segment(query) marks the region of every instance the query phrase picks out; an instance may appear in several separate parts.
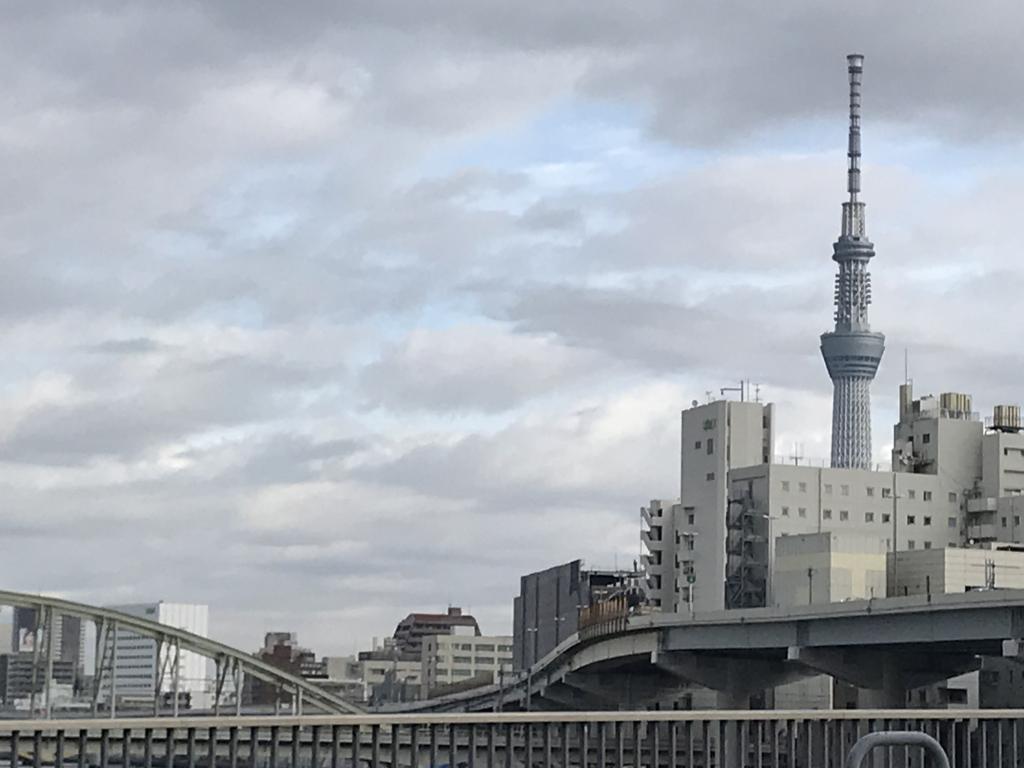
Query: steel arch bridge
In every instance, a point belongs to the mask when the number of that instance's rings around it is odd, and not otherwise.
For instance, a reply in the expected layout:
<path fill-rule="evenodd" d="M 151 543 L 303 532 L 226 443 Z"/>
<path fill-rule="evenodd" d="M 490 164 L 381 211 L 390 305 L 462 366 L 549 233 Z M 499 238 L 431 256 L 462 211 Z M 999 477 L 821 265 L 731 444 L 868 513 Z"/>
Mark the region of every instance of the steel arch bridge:
<path fill-rule="evenodd" d="M 35 609 L 38 642 L 33 643 L 31 708 L 35 711 L 39 672 L 45 673 L 42 698 L 46 716 L 51 714 L 50 687 L 48 681 L 52 678 L 54 618 L 60 616 L 76 617 L 93 623 L 96 628 L 96 667 L 92 695 L 92 710 L 96 713 L 104 683 L 109 690 L 109 711 L 112 718 L 116 716 L 117 680 L 112 672 L 117 660 L 117 644 L 111 641 L 120 629 L 157 641 L 156 674 L 153 705 L 155 712 L 159 707 L 162 683 L 166 674 L 171 674 L 174 687 L 171 691 L 173 714 L 178 716 L 179 700 L 177 688 L 181 650 L 193 652 L 214 661 L 216 667 L 213 711 L 219 715 L 224 703 L 226 683 L 231 679 L 235 692 L 240 691 L 246 676 L 265 682 L 294 697 L 296 713 L 300 714 L 304 703 L 330 714 L 358 714 L 363 711 L 353 704 L 298 676 L 290 674 L 247 653 L 217 641 L 147 619 L 114 610 L 47 596 L 0 590 L 0 606 Z M 241 714 L 241 698 L 236 694 L 234 704 L 235 714 Z"/>

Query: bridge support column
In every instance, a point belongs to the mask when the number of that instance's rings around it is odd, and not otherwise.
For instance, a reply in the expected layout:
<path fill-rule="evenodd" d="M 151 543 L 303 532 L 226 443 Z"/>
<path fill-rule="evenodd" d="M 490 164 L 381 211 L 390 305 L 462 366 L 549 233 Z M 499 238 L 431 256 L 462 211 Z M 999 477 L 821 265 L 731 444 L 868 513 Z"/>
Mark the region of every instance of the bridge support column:
<path fill-rule="evenodd" d="M 810 673 L 801 666 L 788 664 L 782 660 L 770 659 L 721 657 L 682 652 L 655 651 L 651 655 L 651 664 L 676 677 L 718 692 L 719 707 L 725 709 L 748 709 L 750 696 L 762 690 L 806 677 Z"/>
<path fill-rule="evenodd" d="M 858 701 L 862 708 L 881 709 L 898 709 L 906 707 L 907 693 L 906 683 L 897 659 L 891 654 L 881 654 L 878 660 L 880 687 L 862 688 L 858 693 Z"/>
<path fill-rule="evenodd" d="M 861 689 L 858 699 L 862 706 L 878 708 L 905 708 L 908 690 L 935 683 L 977 668 L 978 660 L 972 655 L 963 653 L 919 652 L 879 649 L 825 648 L 791 647 L 788 651 L 789 661 L 842 680 Z"/>

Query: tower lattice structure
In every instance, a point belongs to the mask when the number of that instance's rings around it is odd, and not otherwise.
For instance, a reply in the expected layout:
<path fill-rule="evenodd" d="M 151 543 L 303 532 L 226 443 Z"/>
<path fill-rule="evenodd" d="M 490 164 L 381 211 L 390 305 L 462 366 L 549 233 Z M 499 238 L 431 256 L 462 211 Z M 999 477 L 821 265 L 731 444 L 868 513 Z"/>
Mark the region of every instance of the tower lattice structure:
<path fill-rule="evenodd" d="M 865 205 L 860 199 L 861 161 L 861 85 L 863 69 L 863 55 L 854 54 L 847 57 L 850 95 L 847 187 L 850 199 L 843 203 L 841 234 L 833 246 L 833 260 L 838 264 L 834 298 L 834 330 L 821 335 L 821 351 L 834 386 L 833 401 L 831 462 L 834 467 L 869 469 L 872 462 L 870 385 L 876 374 L 884 349 L 884 335 L 870 330 L 868 308 L 871 302 L 871 282 L 867 264 L 874 255 L 874 246 L 866 236 Z"/>

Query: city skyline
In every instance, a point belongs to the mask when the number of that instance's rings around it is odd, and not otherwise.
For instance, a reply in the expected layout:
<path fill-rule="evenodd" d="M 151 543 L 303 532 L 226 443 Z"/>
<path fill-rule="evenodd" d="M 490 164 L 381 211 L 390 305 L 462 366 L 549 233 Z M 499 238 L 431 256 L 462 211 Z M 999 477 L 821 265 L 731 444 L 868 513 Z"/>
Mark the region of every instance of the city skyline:
<path fill-rule="evenodd" d="M 2 336 L 8 354 L 0 429 L 6 495 L 0 532 L 11 545 L 2 570 L 5 586 L 106 604 L 160 599 L 210 604 L 211 634 L 245 649 L 270 629 L 294 630 L 319 653 L 349 654 L 410 612 L 461 604 L 494 634 L 508 630 L 519 575 L 580 556 L 602 567 L 637 556 L 637 510 L 648 498 L 676 494 L 679 409 L 742 378 L 756 381 L 778 408 L 777 452 L 828 457 L 831 389 L 817 346 L 831 312 L 834 241 L 846 147 L 845 53 L 864 52 L 870 69 L 870 148 L 864 173 L 873 240 L 882 258 L 871 318 L 890 344 L 874 386 L 873 461 L 886 463 L 906 347 L 918 393 L 969 390 L 983 413 L 996 403 L 1021 401 L 1015 375 L 1021 361 L 998 332 L 1020 284 L 1012 206 L 1024 185 L 1016 42 L 1005 10 L 989 6 L 842 7 L 826 20 L 812 4 L 752 9 L 746 25 L 716 8 L 685 14 L 674 4 L 503 8 L 419 10 L 381 2 L 358 17 L 325 5 L 309 11 L 225 2 L 216 6 L 13 9 L 0 37 L 11 84 L 0 110 L 0 163 L 6 183 L 0 219 L 5 268 Z"/>

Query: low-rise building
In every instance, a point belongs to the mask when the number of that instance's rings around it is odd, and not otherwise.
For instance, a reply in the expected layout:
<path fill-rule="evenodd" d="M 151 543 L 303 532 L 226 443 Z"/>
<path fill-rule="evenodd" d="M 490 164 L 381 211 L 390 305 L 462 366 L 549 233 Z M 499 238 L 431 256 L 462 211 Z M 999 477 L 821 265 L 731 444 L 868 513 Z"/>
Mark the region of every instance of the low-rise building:
<path fill-rule="evenodd" d="M 1004 543 L 990 543 L 983 546 L 932 551 L 897 552 L 888 556 L 889 593 L 894 596 L 951 593 L 1000 589 L 1024 589 L 1024 551 L 1020 546 Z M 1024 706 L 1023 667 L 1017 658 L 981 656 L 979 669 L 950 679 L 939 685 L 929 686 L 911 692 L 909 706 L 924 707 L 1013 708 Z"/>
<path fill-rule="evenodd" d="M 315 652 L 299 645 L 297 634 L 289 632 L 266 632 L 263 648 L 256 653 L 257 658 L 289 674 L 317 682 L 323 682 L 328 679 L 327 666 L 325 660 L 317 660 Z M 246 681 L 243 696 L 247 704 L 259 706 L 282 704 L 287 705 L 291 704 L 291 693 L 274 684 L 250 676 Z"/>
<path fill-rule="evenodd" d="M 375 705 L 417 700 L 421 693 L 422 653 L 413 653 L 401 650 L 397 642 L 389 638 L 381 645 L 369 651 L 361 651 L 357 657 L 360 668 L 360 674 L 367 691 L 368 702 Z"/>
<path fill-rule="evenodd" d="M 30 652 L 0 654 L 0 700 L 5 707 L 25 709 L 30 701 L 34 689 L 38 704 L 42 704 L 42 697 L 48 685 L 52 694 L 60 689 L 69 697 L 75 682 L 76 670 L 74 661 L 57 659 L 52 662 L 52 677 L 47 681 L 41 669 L 42 665 L 37 662 L 35 676 L 33 672 L 34 653 Z"/>
<path fill-rule="evenodd" d="M 411 613 L 398 624 L 393 635 L 396 646 L 400 654 L 413 655 L 420 659 L 424 637 L 449 634 L 457 630 L 477 635 L 481 634 L 479 626 L 474 616 L 463 614 L 461 607 L 449 606 L 444 614 L 428 613 Z"/>
<path fill-rule="evenodd" d="M 421 698 L 431 698 L 438 689 L 472 680 L 481 685 L 500 683 L 505 675 L 511 675 L 513 663 L 513 636 L 478 636 L 462 634 L 449 634 L 429 637 L 424 640 L 422 660 L 421 685 Z"/>

